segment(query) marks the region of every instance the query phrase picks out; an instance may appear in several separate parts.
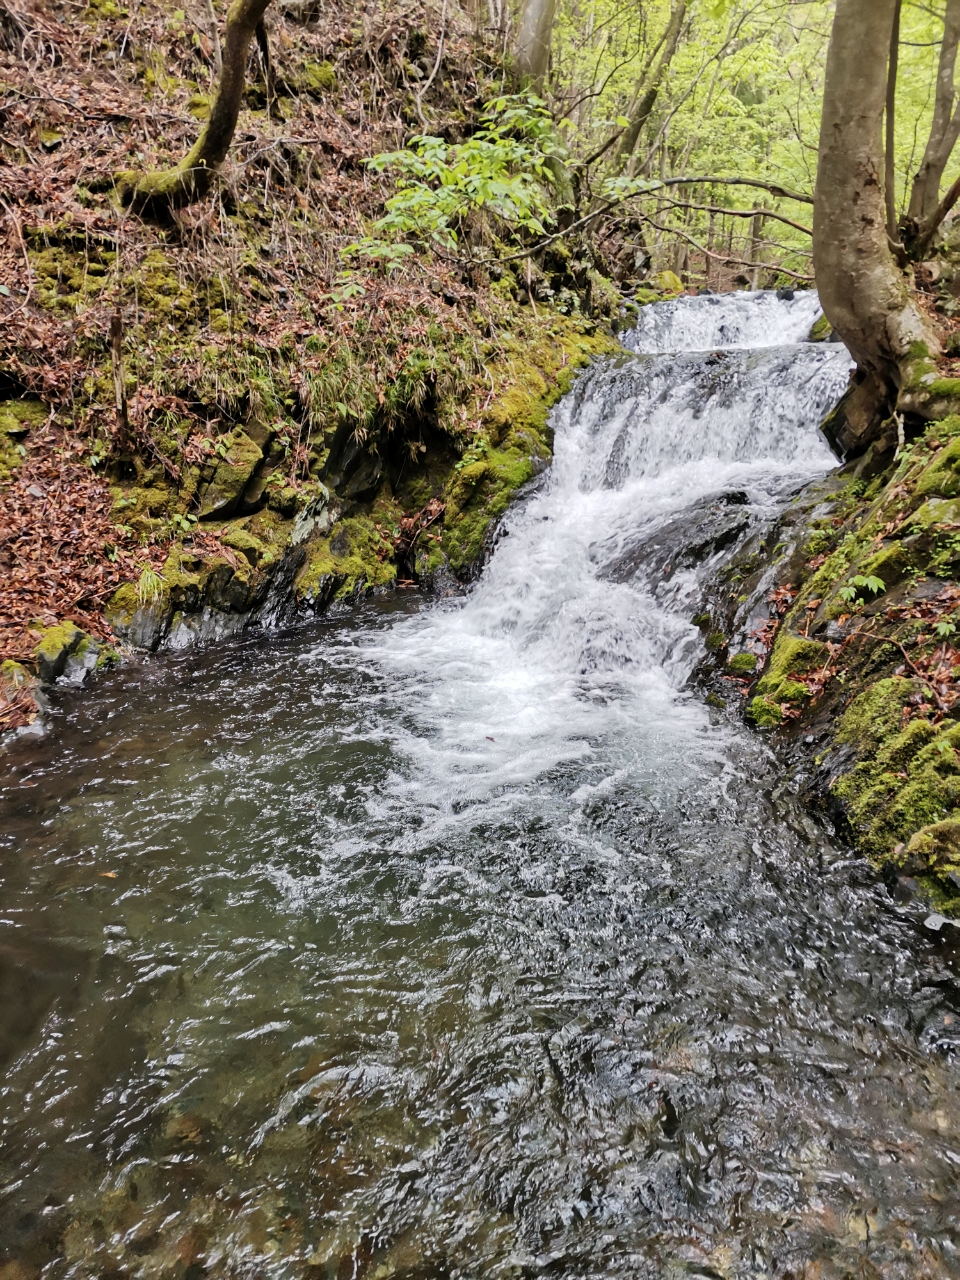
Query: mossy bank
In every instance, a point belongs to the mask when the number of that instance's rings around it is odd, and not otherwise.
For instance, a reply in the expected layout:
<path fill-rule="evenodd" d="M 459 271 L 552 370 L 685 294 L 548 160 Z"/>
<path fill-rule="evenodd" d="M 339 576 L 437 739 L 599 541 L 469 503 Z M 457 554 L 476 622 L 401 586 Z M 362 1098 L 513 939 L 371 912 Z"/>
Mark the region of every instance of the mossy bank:
<path fill-rule="evenodd" d="M 941 912 L 960 914 L 960 554 L 960 417 L 950 417 L 926 427 L 901 449 L 874 450 L 803 491 L 774 528 L 746 544 L 727 569 L 709 601 L 703 625 L 719 629 L 724 647 L 699 673 L 715 701 L 739 707 L 751 723 L 806 759 L 812 798 L 820 797 L 851 842 L 880 866 L 898 893 L 922 892 Z"/>

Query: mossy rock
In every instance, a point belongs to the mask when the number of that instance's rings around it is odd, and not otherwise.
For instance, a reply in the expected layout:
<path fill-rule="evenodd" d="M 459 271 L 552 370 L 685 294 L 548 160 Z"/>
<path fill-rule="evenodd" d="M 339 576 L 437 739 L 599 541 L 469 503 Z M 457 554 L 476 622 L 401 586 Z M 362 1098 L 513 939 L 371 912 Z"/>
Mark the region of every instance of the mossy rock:
<path fill-rule="evenodd" d="M 83 631 L 72 622 L 67 621 L 43 630 L 42 638 L 33 652 L 39 678 L 44 683 L 52 684 L 64 672 L 68 659 L 87 637 Z"/>
<path fill-rule="evenodd" d="M 749 652 L 741 652 L 731 657 L 727 663 L 727 669 L 731 672 L 738 675 L 747 675 L 752 674 L 756 671 L 758 664 L 757 655 Z"/>
<path fill-rule="evenodd" d="M 960 437 L 956 437 L 940 450 L 924 470 L 914 486 L 914 492 L 918 495 L 930 495 L 943 498 L 952 498 L 960 496 Z"/>
<path fill-rule="evenodd" d="M 223 516 L 228 514 L 238 505 L 243 492 L 255 469 L 264 456 L 260 447 L 241 430 L 237 428 L 225 441 L 227 448 L 226 454 L 219 462 L 212 478 L 203 494 L 199 515 L 202 520 L 215 515 Z"/>
<path fill-rule="evenodd" d="M 838 744 L 851 744 L 861 757 L 876 752 L 884 740 L 899 733 L 903 724 L 903 711 L 920 687 L 917 681 L 897 676 L 877 681 L 854 699 L 842 716 L 836 738 Z"/>
<path fill-rule="evenodd" d="M 833 328 L 829 321 L 825 315 L 821 315 L 811 328 L 808 337 L 808 341 L 815 343 L 828 341 L 833 335 Z"/>
<path fill-rule="evenodd" d="M 337 90 L 338 84 L 336 72 L 334 67 L 329 61 L 317 62 L 309 61 L 304 64 L 298 81 L 300 89 L 319 98 L 332 94 Z"/>
<path fill-rule="evenodd" d="M 894 860 L 902 869 L 910 874 L 936 873 L 960 865 L 960 818 L 954 817 L 923 827 L 914 833 L 904 847 L 895 854 Z"/>
<path fill-rule="evenodd" d="M 32 673 L 22 664 L 11 659 L 7 659 L 0 666 L 0 683 L 9 691 L 14 691 L 29 686 L 33 681 Z"/>
<path fill-rule="evenodd" d="M 294 583 L 295 595 L 315 606 L 322 605 L 327 597 L 345 599 L 367 590 L 392 586 L 396 579 L 396 567 L 391 558 L 392 547 L 377 529 L 371 517 L 358 516 L 342 520 L 328 536 L 312 540 L 306 544 L 306 557 Z"/>
<path fill-rule="evenodd" d="M 828 651 L 823 643 L 794 635 L 782 629 L 778 635 L 765 671 L 757 686 L 757 693 L 776 703 L 797 702 L 807 696 L 806 687 L 789 677 L 809 673 L 823 664 Z"/>
<path fill-rule="evenodd" d="M 275 558 L 262 541 L 240 525 L 234 525 L 219 536 L 222 544 L 234 550 L 241 552 L 252 566 L 256 566 L 265 560 L 269 563 Z"/>
<path fill-rule="evenodd" d="M 886 592 L 899 583 L 913 571 L 914 566 L 909 550 L 898 541 L 889 545 L 858 567 L 858 575 L 866 577 L 873 576 L 879 578 L 883 583 Z M 874 598 L 865 587 L 863 593 L 868 603 Z"/>
<path fill-rule="evenodd" d="M 0 400 L 0 432 L 18 439 L 24 437 L 32 430 L 43 426 L 48 416 L 48 408 L 40 399 L 22 399 Z"/>
<path fill-rule="evenodd" d="M 783 716 L 780 705 L 765 697 L 756 696 L 749 702 L 747 709 L 747 715 L 758 728 L 776 728 L 782 724 Z"/>

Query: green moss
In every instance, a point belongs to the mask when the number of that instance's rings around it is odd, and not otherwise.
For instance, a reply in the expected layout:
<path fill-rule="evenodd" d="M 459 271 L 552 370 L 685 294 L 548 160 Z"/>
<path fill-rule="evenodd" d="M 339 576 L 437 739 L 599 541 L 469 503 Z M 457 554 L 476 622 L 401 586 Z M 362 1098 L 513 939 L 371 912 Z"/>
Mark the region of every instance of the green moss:
<path fill-rule="evenodd" d="M 261 540 L 244 528 L 238 525 L 233 525 L 224 533 L 220 535 L 220 540 L 224 545 L 242 553 L 251 565 L 267 564 L 272 563 L 275 558 L 274 554 Z"/>
<path fill-rule="evenodd" d="M 752 699 L 748 705 L 747 714 L 758 728 L 775 728 L 781 724 L 783 718 L 780 706 L 768 698 L 757 696 Z"/>
<path fill-rule="evenodd" d="M 713 632 L 706 637 L 704 642 L 707 649 L 716 652 L 724 649 L 727 644 L 727 637 L 721 632 Z"/>
<path fill-rule="evenodd" d="M 727 669 L 736 674 L 751 674 L 756 671 L 758 663 L 757 656 L 749 652 L 741 652 L 730 658 L 727 664 Z"/>
<path fill-rule="evenodd" d="M 211 107 L 211 100 L 209 95 L 197 92 L 191 95 L 188 100 L 187 104 L 187 108 L 191 115 L 198 120 L 205 120 L 209 119 Z"/>
<path fill-rule="evenodd" d="M 914 487 L 914 492 L 918 495 L 932 495 L 945 498 L 952 498 L 960 496 L 960 437 L 957 437 L 939 451 L 922 473 Z"/>
<path fill-rule="evenodd" d="M 960 501 L 935 498 L 930 498 L 908 517 L 904 523 L 903 532 L 909 534 L 926 531 L 944 525 L 960 525 Z"/>
<path fill-rule="evenodd" d="M 837 742 L 852 744 L 859 758 L 855 766 L 834 780 L 832 793 L 844 803 L 861 849 L 878 860 L 890 857 L 921 828 L 942 822 L 960 805 L 960 725 L 938 726 L 918 717 L 903 727 L 903 709 L 913 698 L 917 684 L 897 676 L 876 682 L 855 699 L 842 718 Z"/>
<path fill-rule="evenodd" d="M 925 429 L 924 438 L 928 440 L 943 441 L 960 435 L 960 415 L 955 414 L 929 424 Z"/>
<path fill-rule="evenodd" d="M 212 479 L 203 493 L 199 515 L 203 519 L 215 514 L 226 515 L 235 508 L 255 469 L 263 457 L 262 450 L 245 432 L 238 428 L 221 442 L 226 451 L 218 463 Z"/>
<path fill-rule="evenodd" d="M 322 97 L 336 91 L 338 83 L 335 69 L 330 62 L 308 62 L 304 64 L 299 81 L 301 89 L 318 97 Z"/>
<path fill-rule="evenodd" d="M 833 328 L 829 321 L 825 315 L 821 315 L 817 321 L 815 321 L 808 335 L 808 341 L 813 342 L 823 342 L 828 340 L 833 334 Z"/>
<path fill-rule="evenodd" d="M 136 585 L 132 583 L 127 583 L 120 586 L 114 593 L 105 607 L 105 615 L 108 622 L 112 627 L 128 626 L 140 605 Z"/>
<path fill-rule="evenodd" d="M 529 451 L 518 445 L 505 450 L 490 450 L 485 460 L 465 469 L 453 481 L 447 494 L 447 507 L 444 518 L 443 547 L 454 572 L 460 572 L 480 560 L 487 532 L 491 526 L 506 510 L 513 495 L 534 474 L 533 459 L 537 451 L 537 440 L 531 436 L 525 443 L 530 446 Z M 546 453 L 545 447 L 541 446 L 541 456 Z M 517 433 L 512 433 L 511 439 L 517 439 Z"/>
<path fill-rule="evenodd" d="M 313 540 L 307 544 L 307 558 L 296 579 L 294 589 L 298 597 L 313 601 L 324 594 L 340 599 L 351 596 L 360 591 L 393 585 L 396 578 L 396 567 L 390 558 L 392 546 L 377 529 L 372 518 L 360 516 L 346 519 L 337 524 L 329 536 Z"/>
<path fill-rule="evenodd" d="M 763 675 L 757 686 L 758 693 L 778 703 L 799 701 L 808 695 L 805 686 L 791 679 L 792 675 L 807 674 L 823 664 L 828 651 L 824 645 L 816 641 L 800 637 L 781 629 Z"/>
<path fill-rule="evenodd" d="M 0 666 L 0 682 L 9 690 L 15 690 L 30 685 L 33 679 L 32 674 L 22 664 L 8 658 Z"/>
<path fill-rule="evenodd" d="M 898 541 L 885 547 L 875 555 L 858 566 L 857 574 L 864 577 L 875 576 L 884 583 L 884 589 L 888 591 L 910 573 L 914 568 L 909 551 Z M 870 591 L 864 587 L 863 594 L 868 602 L 874 598 Z"/>
<path fill-rule="evenodd" d="M 32 430 L 41 428 L 49 416 L 47 406 L 39 399 L 15 399 L 11 400 L 0 400 L 0 433 L 18 438 L 25 436 Z"/>
<path fill-rule="evenodd" d="M 918 690 L 918 682 L 894 675 L 876 682 L 855 698 L 842 716 L 836 737 L 837 743 L 852 745 L 860 756 L 876 752 L 882 742 L 890 736 L 899 732 L 903 723 L 903 711 Z"/>
<path fill-rule="evenodd" d="M 76 651 L 85 637 L 85 633 L 72 622 L 67 621 L 47 628 L 43 631 L 41 639 L 33 652 L 39 678 L 46 683 L 51 683 L 62 674 L 68 657 Z"/>

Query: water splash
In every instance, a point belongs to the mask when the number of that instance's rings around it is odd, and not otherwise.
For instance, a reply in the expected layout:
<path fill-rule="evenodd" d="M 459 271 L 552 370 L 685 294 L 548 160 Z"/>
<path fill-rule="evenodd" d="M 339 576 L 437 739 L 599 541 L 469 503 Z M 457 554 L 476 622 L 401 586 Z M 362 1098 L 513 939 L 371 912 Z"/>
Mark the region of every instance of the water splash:
<path fill-rule="evenodd" d="M 732 550 L 730 544 L 664 589 L 662 577 L 639 568 L 628 575 L 621 568 L 686 513 L 698 511 L 715 496 L 736 492 L 746 526 L 777 511 L 785 493 L 835 465 L 817 425 L 845 387 L 851 362 L 841 346 L 786 341 L 804 335 L 819 311 L 815 294 L 780 303 L 772 294 L 698 298 L 644 309 L 634 343 L 649 350 L 600 365 L 583 377 L 554 413 L 555 459 L 547 476 L 506 520 L 496 553 L 478 585 L 461 605 L 437 609 L 399 626 L 366 650 L 365 659 L 405 681 L 419 728 L 408 743 L 435 786 L 454 796 L 475 798 L 513 777 L 530 779 L 566 760 L 598 755 L 620 768 L 626 755 L 646 773 L 650 762 L 675 757 L 674 770 L 654 769 L 662 785 L 667 775 L 679 784 L 700 768 L 695 731 L 708 723 L 704 709 L 683 694 L 683 686 L 703 649 L 690 617 L 698 586 Z M 760 349 L 678 353 L 675 348 L 725 329 L 744 339 L 758 322 L 772 345 Z M 648 353 L 654 341 L 671 345 L 656 355 Z"/>

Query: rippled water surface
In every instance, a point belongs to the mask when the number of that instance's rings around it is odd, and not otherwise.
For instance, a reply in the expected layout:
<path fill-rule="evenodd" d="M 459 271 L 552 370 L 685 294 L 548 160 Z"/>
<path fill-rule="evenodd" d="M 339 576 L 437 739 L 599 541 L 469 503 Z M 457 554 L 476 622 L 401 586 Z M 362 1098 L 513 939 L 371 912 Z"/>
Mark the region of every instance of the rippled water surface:
<path fill-rule="evenodd" d="M 64 698 L 50 735 L 3 758 L 0 1022 L 4 1112 L 0 1252 L 2 1280 L 36 1277 L 330 1277 L 943 1277 L 960 1275 L 957 956 L 806 811 L 762 741 L 684 691 L 702 643 L 690 621 L 699 583 L 722 568 L 723 550 L 681 573 L 651 575 L 643 548 L 682 534 L 686 514 L 729 499 L 760 523 L 832 463 L 814 427 L 847 378 L 843 349 L 799 343 L 817 312 L 811 295 L 786 305 L 769 298 L 704 299 L 646 311 L 631 354 L 589 373 L 556 412 L 556 464 L 514 512 L 483 579 L 463 601 L 427 602 L 403 594 L 281 636 L 252 635 L 208 653 L 158 655 Z"/>

